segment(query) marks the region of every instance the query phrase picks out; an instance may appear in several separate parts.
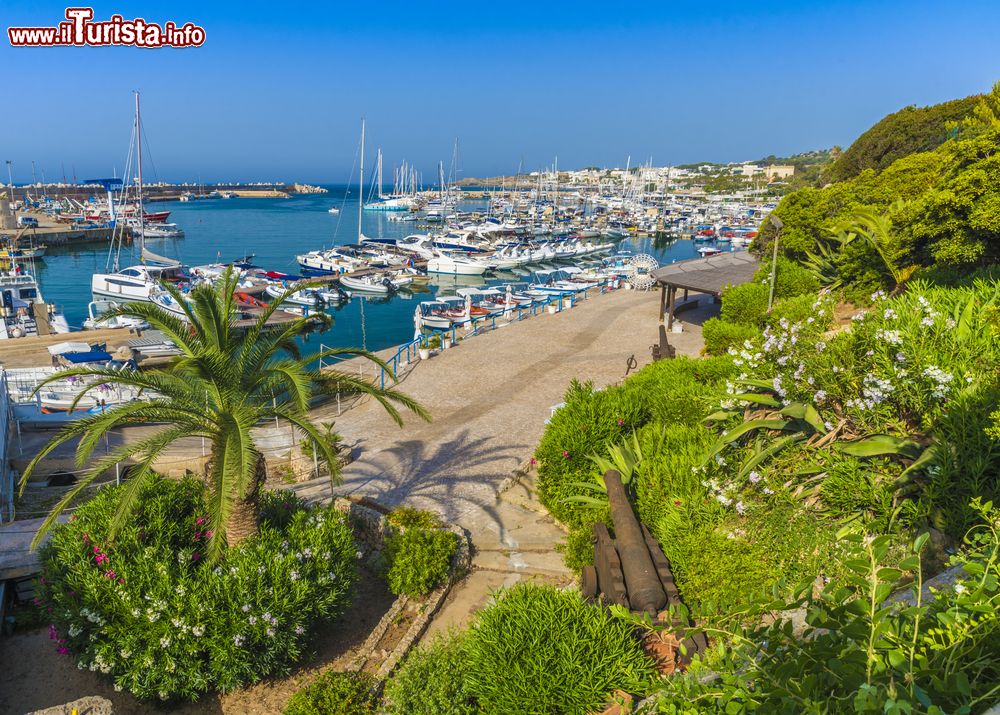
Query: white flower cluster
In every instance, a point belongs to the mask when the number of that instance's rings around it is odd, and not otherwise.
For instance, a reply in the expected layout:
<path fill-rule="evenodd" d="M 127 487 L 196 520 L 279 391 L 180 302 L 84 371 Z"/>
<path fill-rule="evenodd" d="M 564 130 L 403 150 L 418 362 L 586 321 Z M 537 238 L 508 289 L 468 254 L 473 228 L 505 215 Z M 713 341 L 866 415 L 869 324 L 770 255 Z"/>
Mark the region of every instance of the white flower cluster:
<path fill-rule="evenodd" d="M 894 386 L 890 380 L 877 377 L 873 375 L 865 375 L 861 397 L 856 399 L 850 399 L 846 402 L 846 406 L 862 410 L 871 409 L 880 404 L 893 392 Z"/>
<path fill-rule="evenodd" d="M 954 380 L 954 375 L 941 369 L 936 366 L 931 365 L 924 369 L 923 374 L 926 377 L 931 379 L 935 384 L 932 390 L 932 396 L 939 399 L 942 399 L 947 396 L 950 390 L 950 383 Z"/>
<path fill-rule="evenodd" d="M 881 329 L 876 332 L 875 337 L 879 340 L 888 344 L 897 346 L 902 344 L 902 338 L 900 332 L 897 330 L 889 330 Z"/>

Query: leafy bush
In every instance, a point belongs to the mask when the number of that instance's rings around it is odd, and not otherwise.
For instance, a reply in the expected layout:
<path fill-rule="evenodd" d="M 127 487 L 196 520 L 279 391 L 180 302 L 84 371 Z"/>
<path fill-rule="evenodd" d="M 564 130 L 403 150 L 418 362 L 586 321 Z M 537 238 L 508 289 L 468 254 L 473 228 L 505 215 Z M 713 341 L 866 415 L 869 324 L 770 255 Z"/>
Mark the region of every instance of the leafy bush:
<path fill-rule="evenodd" d="M 285 715 L 374 715 L 377 710 L 378 700 L 375 694 L 375 681 L 369 674 L 350 672 L 335 672 L 331 671 L 320 676 L 315 682 L 294 694 L 283 711 Z"/>
<path fill-rule="evenodd" d="M 391 526 L 402 529 L 414 528 L 433 529 L 440 528 L 441 524 L 438 516 L 432 512 L 404 506 L 395 508 L 388 516 L 388 521 Z"/>
<path fill-rule="evenodd" d="M 705 321 L 702 327 L 702 332 L 705 352 L 709 355 L 717 356 L 726 354 L 731 347 L 739 346 L 748 340 L 752 340 L 760 335 L 760 330 L 754 325 L 732 323 L 713 316 Z"/>
<path fill-rule="evenodd" d="M 388 715 L 471 715 L 479 710 L 474 707 L 468 684 L 469 670 L 467 658 L 467 639 L 465 635 L 452 634 L 439 638 L 411 652 L 400 668 L 388 681 L 385 691 L 385 710 Z"/>
<path fill-rule="evenodd" d="M 386 541 L 386 555 L 388 566 L 387 577 L 391 592 L 415 597 L 424 596 L 447 579 L 452 559 L 459 545 L 458 536 L 450 531 L 438 529 L 409 528 L 404 531 L 393 533 Z"/>
<path fill-rule="evenodd" d="M 603 523 L 611 530 L 612 521 L 608 509 L 596 509 L 582 517 L 582 521 L 578 524 L 571 526 L 565 542 L 556 546 L 557 550 L 562 552 L 565 565 L 574 572 L 580 572 L 583 567 L 594 563 L 594 545 L 593 526 L 597 523 Z"/>
<path fill-rule="evenodd" d="M 775 503 L 749 512 L 743 517 L 735 515 L 720 521 L 708 521 L 686 525 L 669 519 L 656 530 L 676 576 L 683 600 L 692 612 L 712 622 L 743 610 L 762 594 L 771 594 L 775 586 L 784 594 L 786 587 L 780 587 L 781 580 L 790 585 L 812 573 L 834 568 L 830 561 L 833 544 L 829 526 L 805 511 L 788 504 Z"/>
<path fill-rule="evenodd" d="M 804 323 L 810 318 L 816 319 L 817 306 L 825 303 L 814 294 L 804 294 L 793 297 L 781 299 L 775 303 L 767 319 L 767 324 L 772 327 L 779 326 L 783 319 L 791 323 Z M 818 327 L 822 329 L 828 328 L 832 322 L 832 315 L 830 311 L 826 311 L 825 316 L 820 318 L 821 323 Z"/>
<path fill-rule="evenodd" d="M 786 298 L 815 293 L 820 289 L 819 282 L 814 274 L 797 262 L 779 253 L 776 264 L 777 268 L 774 293 L 775 299 Z M 754 276 L 754 282 L 767 286 L 769 291 L 771 277 L 772 261 L 766 260 Z"/>
<path fill-rule="evenodd" d="M 981 507 L 982 526 L 967 537 L 967 551 L 955 560 L 965 571 L 957 584 L 929 596 L 922 592 L 921 552 L 928 539 L 923 533 L 899 560 L 891 560 L 888 536 L 867 539 L 859 533 L 846 536 L 845 570 L 814 597 L 811 579 L 803 580 L 793 601 L 770 600 L 758 603 L 756 613 L 806 609 L 804 634 L 794 633 L 789 623 L 779 620 L 772 625 L 717 633 L 732 638 L 733 645 L 713 667 L 718 677 L 705 679 L 697 661 L 687 675 L 666 679 L 656 710 L 661 713 L 730 712 L 788 713 L 811 712 L 852 713 L 959 713 L 982 712 L 996 701 L 996 683 L 1000 681 L 1000 555 L 997 512 Z M 905 573 L 914 574 L 907 601 L 884 606 Z"/>
<path fill-rule="evenodd" d="M 900 476 L 902 465 L 888 459 L 876 459 L 864 460 L 834 453 L 830 457 L 820 491 L 823 504 L 834 518 L 843 519 L 861 516 L 867 530 L 876 533 L 888 532 L 894 517 L 895 503 L 895 482 Z"/>
<path fill-rule="evenodd" d="M 267 497 L 259 533 L 228 552 L 218 567 L 208 566 L 202 556 L 206 541 L 204 491 L 200 482 L 157 479 L 141 490 L 134 520 L 123 525 L 112 544 L 107 537 L 122 488 L 106 488 L 78 510 L 72 521 L 55 529 L 49 542 L 41 551 L 40 597 L 50 610 L 59 651 L 73 656 L 80 668 L 109 674 L 120 687 L 143 699 L 193 699 L 210 690 L 228 691 L 288 670 L 290 664 L 301 658 L 316 623 L 337 616 L 348 603 L 356 568 L 354 539 L 344 516 L 331 509 L 307 510 L 292 496 Z"/>
<path fill-rule="evenodd" d="M 752 282 L 729 287 L 723 292 L 720 316 L 723 321 L 742 325 L 755 326 L 762 326 L 766 317 L 768 309 L 769 287 L 760 283 Z"/>
<path fill-rule="evenodd" d="M 493 604 L 482 611 L 471 626 L 468 644 L 468 686 L 482 711 L 493 713 L 531 713 L 537 715 L 579 715 L 600 709 L 611 691 L 619 689 L 635 693 L 647 693 L 654 674 L 652 664 L 641 648 L 631 625 L 613 616 L 603 608 L 584 602 L 576 592 L 559 590 L 548 586 L 519 584 L 499 595 Z"/>

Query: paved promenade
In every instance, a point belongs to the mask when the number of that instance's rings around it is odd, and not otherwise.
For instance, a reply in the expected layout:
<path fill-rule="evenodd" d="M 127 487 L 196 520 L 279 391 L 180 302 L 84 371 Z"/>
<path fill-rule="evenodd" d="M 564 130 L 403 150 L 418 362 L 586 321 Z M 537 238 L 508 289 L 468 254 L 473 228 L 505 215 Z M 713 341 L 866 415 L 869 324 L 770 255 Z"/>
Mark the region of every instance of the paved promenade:
<path fill-rule="evenodd" d="M 337 419 L 337 430 L 355 449 L 355 461 L 345 469 L 338 493 L 367 495 L 388 506 L 403 504 L 439 512 L 448 522 L 459 524 L 472 535 L 476 551 L 473 577 L 491 588 L 532 575 L 561 579 L 569 576 L 553 547 L 565 537 L 561 529 L 542 513 L 530 493 L 519 487 L 499 500 L 496 494 L 502 482 L 531 458 L 553 406 L 561 402 L 571 379 L 589 380 L 599 387 L 623 380 L 631 356 L 639 369 L 650 361 L 650 346 L 657 337 L 658 293 L 627 291 L 599 295 L 595 293 L 565 313 L 538 316 L 473 338 L 435 356 L 407 374 L 400 388 L 429 408 L 434 420 L 428 424 L 410 417 L 400 430 L 373 401 L 355 407 Z M 706 304 L 682 315 L 685 332 L 669 336 L 679 353 L 698 354 L 702 345 L 699 323 L 716 308 Z M 328 481 L 316 480 L 295 487 L 303 497 L 322 500 L 330 497 Z M 316 416 L 316 421 L 331 419 L 330 413 Z"/>

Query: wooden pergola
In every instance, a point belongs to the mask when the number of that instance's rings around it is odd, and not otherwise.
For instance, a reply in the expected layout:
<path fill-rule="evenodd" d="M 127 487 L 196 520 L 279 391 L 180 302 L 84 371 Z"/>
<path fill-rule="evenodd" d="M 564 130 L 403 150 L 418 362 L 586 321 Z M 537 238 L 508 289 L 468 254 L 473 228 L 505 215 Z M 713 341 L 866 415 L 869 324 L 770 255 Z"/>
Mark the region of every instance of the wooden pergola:
<path fill-rule="evenodd" d="M 719 254 L 714 256 L 677 262 L 650 272 L 661 290 L 659 321 L 662 324 L 666 318 L 666 330 L 672 329 L 676 306 L 676 295 L 678 288 L 684 291 L 683 298 L 687 299 L 689 291 L 720 297 L 724 287 L 750 282 L 758 268 L 758 260 L 746 251 Z"/>

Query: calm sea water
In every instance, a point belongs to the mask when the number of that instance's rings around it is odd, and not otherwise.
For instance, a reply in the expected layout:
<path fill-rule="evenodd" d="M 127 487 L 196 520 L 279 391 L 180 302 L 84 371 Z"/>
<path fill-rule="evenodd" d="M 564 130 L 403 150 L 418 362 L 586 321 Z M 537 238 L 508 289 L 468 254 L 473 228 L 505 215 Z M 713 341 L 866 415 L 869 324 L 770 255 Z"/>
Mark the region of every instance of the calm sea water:
<path fill-rule="evenodd" d="M 329 193 L 297 196 L 287 199 L 216 199 L 185 202 L 158 202 L 149 206 L 150 210 L 171 210 L 170 221 L 178 224 L 187 234 L 181 239 L 164 239 L 147 242 L 151 251 L 180 260 L 189 265 L 231 261 L 254 252 L 256 266 L 294 274 L 299 272 L 295 256 L 309 250 L 357 242 L 357 193 L 342 186 L 327 186 Z M 386 300 L 355 297 L 345 305 L 330 309 L 335 324 L 328 330 L 309 339 L 310 344 L 379 350 L 411 340 L 413 333 L 413 314 L 416 302 L 431 299 L 439 288 L 453 288 L 457 279 L 464 285 L 476 284 L 472 278 L 434 277 L 430 284 Z M 81 326 L 87 315 L 92 274 L 106 271 L 110 250 L 105 243 L 50 250 L 44 261 L 35 265 L 46 301 L 62 306 L 70 325 Z M 620 248 L 654 255 L 662 263 L 696 257 L 696 246 L 689 240 L 660 245 L 647 237 L 623 241 Z M 364 235 L 402 237 L 411 233 L 428 232 L 413 223 L 389 222 L 387 213 L 366 211 L 362 216 Z M 122 266 L 138 263 L 137 247 L 124 247 L 119 261 Z M 458 207 L 464 210 L 485 207 L 485 202 L 468 201 Z M 506 277 L 485 281 L 491 284 L 515 279 L 508 273 Z M 329 214 L 329 207 L 341 208 L 340 215 Z"/>

